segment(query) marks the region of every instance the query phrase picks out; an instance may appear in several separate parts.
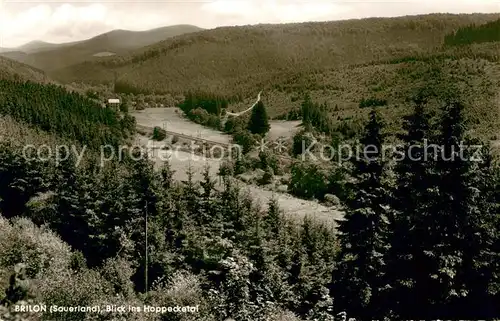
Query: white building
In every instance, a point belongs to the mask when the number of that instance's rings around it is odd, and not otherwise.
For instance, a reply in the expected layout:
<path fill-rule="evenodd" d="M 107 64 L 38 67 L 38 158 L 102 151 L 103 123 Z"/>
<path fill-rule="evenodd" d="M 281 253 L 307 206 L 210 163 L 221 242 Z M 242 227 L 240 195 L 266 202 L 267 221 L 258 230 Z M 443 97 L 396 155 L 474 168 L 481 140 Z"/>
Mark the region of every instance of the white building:
<path fill-rule="evenodd" d="M 115 98 L 112 98 L 108 99 L 107 103 L 107 107 L 111 108 L 118 109 L 121 101 L 120 100 L 120 99 Z"/>
<path fill-rule="evenodd" d="M 108 104 L 112 105 L 116 105 L 120 104 L 120 99 L 116 99 L 115 98 L 111 99 L 108 99 Z"/>

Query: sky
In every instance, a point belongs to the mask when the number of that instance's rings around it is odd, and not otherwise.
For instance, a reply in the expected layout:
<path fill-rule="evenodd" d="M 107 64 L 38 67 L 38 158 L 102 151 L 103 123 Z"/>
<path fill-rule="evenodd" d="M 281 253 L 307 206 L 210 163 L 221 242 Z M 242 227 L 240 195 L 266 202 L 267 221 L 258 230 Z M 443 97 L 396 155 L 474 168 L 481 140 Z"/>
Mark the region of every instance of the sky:
<path fill-rule="evenodd" d="M 333 0 L 217 0 L 211 1 L 181 0 L 167 0 L 129 1 L 106 0 L 99 2 L 83 0 L 75 1 L 53 0 L 49 1 L 27 0 L 0 0 L 0 47 L 12 48 L 34 40 L 58 43 L 83 40 L 114 29 L 143 30 L 178 24 L 190 24 L 205 28 L 263 23 L 277 23 L 338 20 L 369 17 L 385 17 L 432 13 L 500 13 L 500 0 L 393 0 L 379 1 L 367 0 L 361 1 L 345 0 L 341 1 Z"/>

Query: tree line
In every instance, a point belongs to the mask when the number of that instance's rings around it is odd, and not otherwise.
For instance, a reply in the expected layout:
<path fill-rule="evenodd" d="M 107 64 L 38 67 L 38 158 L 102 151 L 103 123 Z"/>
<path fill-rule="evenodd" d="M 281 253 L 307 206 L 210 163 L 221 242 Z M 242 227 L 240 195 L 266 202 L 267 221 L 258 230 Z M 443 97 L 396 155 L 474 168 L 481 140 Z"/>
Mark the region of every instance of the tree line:
<path fill-rule="evenodd" d="M 500 19 L 490 22 L 486 23 L 482 25 L 471 25 L 464 27 L 458 29 L 454 32 L 445 36 L 444 40 L 444 44 L 449 46 L 460 45 L 467 45 L 475 43 L 493 42 L 500 41 Z"/>
<path fill-rule="evenodd" d="M 468 136 L 463 105 L 458 101 L 449 101 L 443 109 L 441 118 L 436 124 L 432 122 L 425 100 L 418 100 L 412 115 L 405 119 L 404 130 L 399 138 L 404 142 L 404 159 L 392 164 L 382 153 L 382 146 L 387 140 L 384 134 L 384 121 L 373 110 L 361 141 L 361 146 L 371 146 L 378 151 L 371 154 L 370 159 L 363 157 L 355 162 L 353 170 L 353 196 L 345 201 L 347 206 L 345 219 L 339 222 L 339 236 L 340 250 L 332 280 L 332 293 L 336 294 L 336 306 L 349 312 L 362 320 L 387 318 L 404 319 L 490 319 L 500 316 L 499 298 L 500 272 L 498 262 L 500 239 L 498 207 L 498 168 L 487 145 L 482 145 L 481 153 L 463 146 L 474 146 L 482 144 Z M 429 155 L 433 150 L 425 148 L 425 139 L 440 146 L 437 158 Z"/>
<path fill-rule="evenodd" d="M 500 288 L 499 173 L 491 150 L 483 146 L 479 155 L 464 146 L 482 145 L 469 136 L 462 102 L 446 100 L 439 119 L 431 118 L 428 98 L 415 99 L 413 113 L 406 118 L 399 138 L 404 144 L 402 160 L 383 154 L 383 145 L 388 142 L 384 121 L 374 108 L 370 114 L 359 143 L 359 147 L 370 147 L 371 153 L 352 160 L 344 198 L 345 217 L 339 221 L 337 231 L 308 219 L 298 223 L 289 221 L 273 199 L 266 210 L 259 209 L 249 196 L 242 195 L 235 181 L 221 172 L 222 184 L 218 189 L 207 168 L 200 183 L 193 180 L 193 173 L 190 169 L 184 182 L 175 182 L 169 163 L 156 172 L 149 160 L 115 162 L 102 169 L 91 159 L 77 169 L 72 158 L 59 164 L 24 159 L 17 148 L 7 144 L 0 145 L 0 210 L 6 218 L 24 217 L 39 225 L 47 226 L 75 251 L 67 269 L 78 276 L 97 273 L 81 282 L 101 282 L 106 291 L 96 290 L 86 295 L 88 303 L 118 297 L 147 301 L 153 298 L 143 294 L 148 288 L 156 295 L 171 293 L 160 287 L 158 282 L 170 285 L 197 281 L 188 297 L 172 293 L 169 302 L 194 302 L 203 306 L 203 312 L 194 319 L 280 320 L 277 315 L 287 314 L 287 320 L 331 320 L 341 312 L 357 319 L 492 319 L 499 315 Z M 9 264 L 28 263 L 32 277 L 43 268 L 25 257 L 12 255 Z M 70 290 L 50 298 L 51 302 L 80 304 Z M 440 146 L 438 157 L 426 157 L 425 139 Z M 127 275 L 105 281 L 100 277 L 109 275 L 109 269 L 129 271 Z M 148 227 L 148 264 L 144 262 L 146 212 Z M 163 315 L 165 320 L 189 320 L 189 315 Z M 88 315 L 73 315 L 73 320 L 84 320 Z M 5 302 L 16 301 L 6 295 Z"/>
<path fill-rule="evenodd" d="M 273 199 L 266 210 L 260 209 L 249 196 L 243 195 L 237 184 L 229 176 L 224 176 L 222 188 L 215 188 L 216 183 L 206 170 L 203 181 L 195 182 L 192 178 L 193 172 L 188 170 L 186 182 L 175 182 L 172 177 L 173 173 L 168 163 L 157 172 L 148 159 L 120 164 L 115 163 L 104 169 L 89 159 L 84 167 L 76 168 L 72 158 L 58 165 L 48 165 L 44 162 L 24 159 L 18 150 L 3 144 L 0 150 L 0 174 L 2 181 L 0 209 L 6 218 L 26 217 L 36 224 L 47 226 L 75 251 L 73 270 L 101 270 L 109 261 L 119 258 L 132 270 L 128 280 L 119 281 L 113 294 L 107 293 L 106 298 L 131 292 L 138 296 L 148 289 L 154 289 L 159 281 L 169 282 L 180 272 L 196 276 L 202 285 L 199 291 L 200 301 L 192 303 L 206 306 L 202 316 L 206 320 L 218 320 L 229 317 L 241 320 L 264 320 L 277 311 L 291 311 L 305 318 L 326 314 L 331 307 L 327 286 L 336 248 L 334 233 L 330 228 L 306 219 L 301 223 L 291 223 Z M 145 252 L 145 232 L 147 212 L 149 258 L 146 273 Z M 68 293 L 57 302 L 71 302 L 81 305 Z M 169 314 L 163 320 L 184 320 L 181 315 Z M 34 203 L 33 197 L 40 194 L 49 195 Z M 18 257 L 16 263 L 22 262 L 24 258 Z"/>
<path fill-rule="evenodd" d="M 32 82 L 19 82 L 2 79 L 0 83 L 0 115 L 8 115 L 19 121 L 33 125 L 43 130 L 86 145 L 93 147 L 109 144 L 117 146 L 135 130 L 135 120 L 130 116 L 126 115 L 122 118 L 115 110 L 104 108 L 97 103 L 76 92 L 69 92 L 63 87 L 50 84 L 40 84 Z"/>

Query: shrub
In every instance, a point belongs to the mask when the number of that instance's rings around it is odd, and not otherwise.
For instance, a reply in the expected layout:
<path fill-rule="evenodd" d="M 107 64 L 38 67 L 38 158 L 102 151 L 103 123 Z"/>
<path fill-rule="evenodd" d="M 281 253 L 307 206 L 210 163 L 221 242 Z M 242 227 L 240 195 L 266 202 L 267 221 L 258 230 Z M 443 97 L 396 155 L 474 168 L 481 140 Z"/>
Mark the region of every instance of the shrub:
<path fill-rule="evenodd" d="M 314 138 L 311 133 L 305 132 L 307 131 L 302 130 L 295 134 L 293 138 L 293 145 L 292 150 L 293 154 L 295 157 L 300 155 L 313 143 L 314 139 Z M 310 150 L 310 151 L 314 151 L 313 146 Z"/>
<path fill-rule="evenodd" d="M 131 279 L 135 271 L 131 266 L 130 262 L 127 261 L 121 258 L 117 258 L 113 259 L 108 259 L 100 270 L 100 274 L 113 286 L 114 293 L 119 294 L 127 298 L 129 297 L 133 297 L 134 293 L 134 285 Z"/>
<path fill-rule="evenodd" d="M 266 170 L 269 166 L 273 171 L 274 173 L 278 175 L 281 171 L 278 159 L 273 153 L 267 151 L 261 150 L 259 153 L 259 160 L 260 162 L 259 167 L 264 170 Z"/>
<path fill-rule="evenodd" d="M 68 269 L 71 261 L 71 252 L 69 246 L 60 240 L 60 238 L 50 231 L 43 228 L 36 227 L 31 221 L 23 218 L 14 220 L 12 224 L 0 216 L 0 267 L 10 268 L 21 262 L 26 265 L 26 273 L 29 278 L 41 277 L 43 275 L 53 274 L 59 271 Z"/>
<path fill-rule="evenodd" d="M 296 162 L 292 167 L 290 189 L 291 193 L 297 196 L 309 199 L 312 198 L 322 199 L 328 190 L 328 176 L 317 164 L 305 162 Z"/>
<path fill-rule="evenodd" d="M 263 185 L 267 185 L 272 183 L 274 175 L 274 172 L 272 168 L 268 166 L 265 170 L 264 173 L 264 174 L 260 180 L 259 179 L 259 184 Z"/>
<path fill-rule="evenodd" d="M 226 176 L 233 176 L 234 174 L 234 164 L 229 161 L 223 161 L 219 168 L 218 175 L 223 177 Z"/>
<path fill-rule="evenodd" d="M 129 105 L 128 102 L 125 101 L 120 104 L 120 108 L 119 108 L 121 112 L 126 113 L 128 113 L 129 109 Z"/>
<path fill-rule="evenodd" d="M 73 271 L 81 271 L 87 267 L 86 259 L 83 254 L 83 253 L 79 251 L 74 251 L 71 256 L 70 267 Z"/>
<path fill-rule="evenodd" d="M 196 276 L 188 272 L 179 271 L 174 274 L 169 282 L 156 284 L 153 289 L 149 294 L 149 301 L 148 303 L 154 306 L 198 306 L 199 312 L 189 313 L 167 313 L 163 315 L 164 320 L 178 321 L 199 320 L 200 318 L 200 314 L 204 314 L 204 320 L 213 320 L 210 316 L 210 310 L 203 295 L 202 287 L 202 283 L 198 276 Z"/>
<path fill-rule="evenodd" d="M 45 278 L 37 282 L 39 298 L 43 299 L 43 302 L 48 305 L 67 306 L 93 306 L 103 304 L 109 304 L 109 299 L 114 297 L 113 288 L 111 284 L 100 275 L 97 271 L 86 269 L 77 273 L 72 273 L 68 271 L 61 271 L 58 275 L 51 278 Z M 86 313 L 81 312 L 58 313 L 58 320 L 86 320 Z"/>
<path fill-rule="evenodd" d="M 208 113 L 205 109 L 200 108 L 196 108 L 196 109 L 191 110 L 186 114 L 188 118 L 194 122 L 208 127 L 213 128 L 218 130 L 221 129 L 221 121 L 218 115 L 216 115 Z"/>
<path fill-rule="evenodd" d="M 210 116 L 208 112 L 204 109 L 200 108 L 190 110 L 187 114 L 188 118 L 194 122 L 198 123 L 199 124 L 205 124 Z"/>
<path fill-rule="evenodd" d="M 95 99 L 99 99 L 99 96 L 97 92 L 91 89 L 90 89 L 86 91 L 86 95 L 88 98 Z"/>
<path fill-rule="evenodd" d="M 163 129 L 159 127 L 154 127 L 153 132 L 153 139 L 159 141 L 163 141 L 166 137 L 166 131 Z"/>
<path fill-rule="evenodd" d="M 245 126 L 244 121 L 244 117 L 229 117 L 224 125 L 224 131 L 231 134 L 243 130 Z"/>
<path fill-rule="evenodd" d="M 386 106 L 388 103 L 388 101 L 384 99 L 373 98 L 369 98 L 367 99 L 362 99 L 359 105 L 359 108 L 378 107 L 381 106 Z"/>
<path fill-rule="evenodd" d="M 245 154 L 246 154 L 252 149 L 253 145 L 255 142 L 254 136 L 246 130 L 243 130 L 238 132 L 234 133 L 233 138 L 234 142 L 242 147 L 244 155 Z"/>
<path fill-rule="evenodd" d="M 234 171 L 233 169 L 234 175 L 237 175 L 245 173 L 248 169 L 248 163 L 244 157 L 242 156 L 241 156 L 237 158 L 234 163 Z"/>

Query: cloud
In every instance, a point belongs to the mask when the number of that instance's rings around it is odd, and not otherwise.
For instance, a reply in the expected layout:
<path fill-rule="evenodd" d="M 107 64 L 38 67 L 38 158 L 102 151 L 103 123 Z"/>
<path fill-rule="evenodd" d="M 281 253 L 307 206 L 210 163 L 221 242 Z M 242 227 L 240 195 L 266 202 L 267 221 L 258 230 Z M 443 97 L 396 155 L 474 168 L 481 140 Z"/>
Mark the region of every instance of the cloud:
<path fill-rule="evenodd" d="M 115 29 L 142 30 L 176 24 L 191 24 L 206 28 L 228 25 L 238 25 L 262 23 L 276 23 L 337 20 L 375 16 L 384 17 L 438 12 L 461 13 L 483 12 L 487 13 L 500 12 L 500 1 L 496 0 L 384 0 L 362 0 L 249 0 L 177 1 L 167 0 L 155 2 L 136 2 L 128 1 L 120 2 L 107 0 L 102 3 L 76 2 L 27 3 L 10 0 L 6 3 L 0 1 L 0 47 L 14 47 L 33 40 L 41 40 L 51 42 L 64 42 L 82 40 Z"/>
<path fill-rule="evenodd" d="M 0 13 L 0 31 L 3 43 L 0 46 L 15 46 L 32 40 L 39 39 L 56 42 L 72 41 L 76 37 L 87 37 L 90 32 L 96 32 L 107 31 L 103 29 L 113 29 L 113 24 L 106 24 L 106 18 L 108 14 L 107 9 L 103 4 L 90 4 L 86 6 L 77 6 L 70 4 L 65 4 L 55 7 L 45 4 L 37 4 L 32 7 L 15 13 L 5 10 Z"/>
<path fill-rule="evenodd" d="M 276 23 L 297 22 L 328 19 L 332 16 L 348 12 L 350 8 L 342 4 L 336 3 L 333 1 L 305 1 L 301 2 L 297 1 L 265 1 L 259 0 L 255 1 L 243 1 L 218 0 L 202 5 L 201 10 L 207 12 L 209 15 L 216 16 L 223 21 L 228 18 L 233 20 L 238 19 L 237 24 L 268 23 Z"/>

